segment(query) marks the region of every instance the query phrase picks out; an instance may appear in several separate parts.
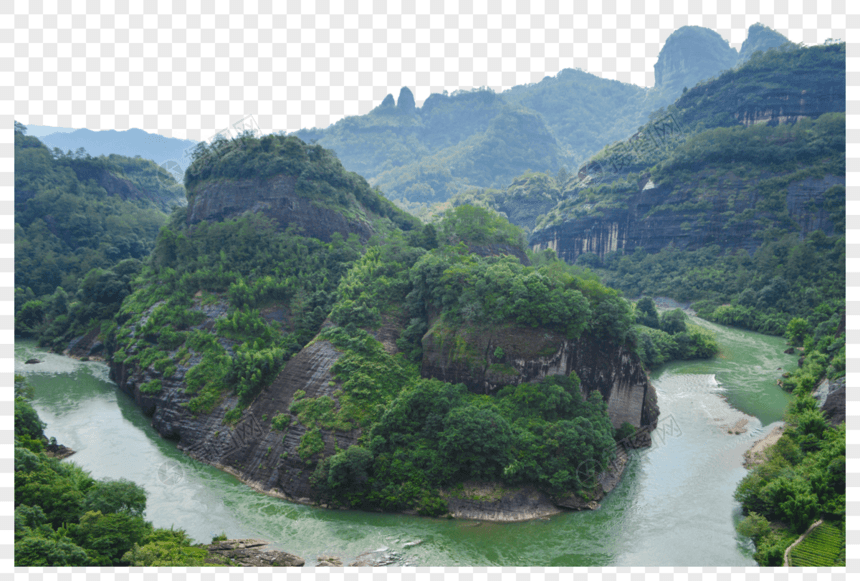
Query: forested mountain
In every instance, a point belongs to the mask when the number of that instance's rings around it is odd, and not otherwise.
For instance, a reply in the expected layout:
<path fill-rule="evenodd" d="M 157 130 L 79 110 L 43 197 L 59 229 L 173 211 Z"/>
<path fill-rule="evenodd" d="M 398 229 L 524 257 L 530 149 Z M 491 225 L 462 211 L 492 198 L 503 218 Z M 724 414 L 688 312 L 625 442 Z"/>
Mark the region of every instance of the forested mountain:
<path fill-rule="evenodd" d="M 77 129 L 72 128 L 68 128 L 27 124 L 26 126 L 27 130 L 27 134 L 33 137 L 41 138 L 56 133 L 71 133 Z"/>
<path fill-rule="evenodd" d="M 27 136 L 23 126 L 15 124 L 15 211 L 16 333 L 38 336 L 42 333 L 63 345 L 93 322 L 111 317 L 128 291 L 128 284 L 154 246 L 156 234 L 173 208 L 185 203 L 184 188 L 152 161 L 115 155 L 98 157 L 82 154 L 68 155 L 51 151 L 36 138 Z"/>
<path fill-rule="evenodd" d="M 391 95 L 367 115 L 346 118 L 326 129 L 303 129 L 294 135 L 333 150 L 350 170 L 358 172 L 383 191 L 386 196 L 409 208 L 445 201 L 458 192 L 475 187 L 503 188 L 526 170 L 554 173 L 563 167 L 576 168 L 607 143 L 626 137 L 647 121 L 650 113 L 673 102 L 685 89 L 735 66 L 739 55 L 716 33 L 705 28 L 688 26 L 675 31 L 665 43 L 656 66 L 656 86 L 651 90 L 597 77 L 579 70 L 566 69 L 533 85 L 518 86 L 500 94 L 484 89 L 432 95 L 417 109 L 411 91 L 403 87 L 396 103 Z M 778 41 L 761 31 L 762 26 L 755 27 L 756 35 L 744 54 L 773 46 Z"/>
<path fill-rule="evenodd" d="M 243 137 L 198 149 L 185 177 L 189 205 L 175 210 L 119 313 L 101 331 L 114 380 L 152 416 L 154 427 L 196 458 L 227 468 L 253 485 L 305 502 L 439 514 L 452 510 L 458 483 L 476 479 L 529 491 L 546 507 L 584 508 L 603 494 L 597 474 L 617 471 L 615 438 L 640 430 L 638 444 L 647 444 L 658 413 L 655 393 L 634 353 L 633 312 L 628 303 L 586 271 L 546 254 L 529 256 L 522 231 L 493 213 L 466 206 L 450 211 L 437 225 L 424 225 L 395 207 L 356 174 L 346 172 L 331 152 L 291 136 Z"/>
<path fill-rule="evenodd" d="M 194 141 L 167 137 L 134 128 L 122 131 L 112 130 L 95 131 L 84 128 L 69 132 L 56 132 L 39 138 L 50 149 L 57 148 L 65 153 L 73 153 L 82 148 L 93 157 L 116 155 L 133 158 L 138 156 L 159 164 L 172 160 L 178 163 L 184 172 L 187 157 L 184 153 L 198 144 Z"/>
<path fill-rule="evenodd" d="M 845 44 L 831 44 L 806 48 L 789 45 L 766 53 L 758 53 L 738 68 L 691 89 L 626 140 L 607 145 L 574 176 L 565 171 L 550 174 L 533 172 L 518 176 L 507 189 L 470 190 L 455 196 L 452 204 L 472 203 L 501 212 L 516 224 L 531 230 L 530 243 L 535 250 L 551 248 L 563 259 L 605 269 L 604 280 L 631 296 L 664 295 L 687 301 L 708 300 L 698 306 L 706 317 L 725 301 L 741 301 L 734 310 L 725 307 L 713 315 L 717 321 L 781 335 L 792 317 L 808 317 L 813 325 L 827 324 L 834 329 L 844 281 L 844 262 L 845 194 Z M 765 298 L 773 284 L 794 290 L 776 301 Z M 761 309 L 752 309 L 761 297 Z"/>

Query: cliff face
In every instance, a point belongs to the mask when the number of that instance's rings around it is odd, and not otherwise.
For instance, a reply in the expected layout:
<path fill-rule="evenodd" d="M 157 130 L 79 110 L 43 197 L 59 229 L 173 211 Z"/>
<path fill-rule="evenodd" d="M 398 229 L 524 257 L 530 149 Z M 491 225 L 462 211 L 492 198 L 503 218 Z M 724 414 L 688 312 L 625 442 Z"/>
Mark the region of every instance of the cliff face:
<path fill-rule="evenodd" d="M 257 490 L 301 502 L 310 502 L 309 467 L 299 454 L 301 439 L 307 429 L 295 420 L 284 430 L 273 429 L 271 421 L 277 413 L 288 414 L 289 406 L 298 390 L 304 391 L 307 397 L 331 396 L 337 388 L 330 373 L 331 366 L 341 355 L 327 341 L 318 341 L 292 357 L 274 381 L 243 413 L 240 420 L 231 426 L 224 423 L 226 412 L 237 405 L 237 396 L 229 396 L 222 400 L 211 413 L 195 415 L 185 407 L 193 395 L 185 393 L 184 375 L 198 361 L 193 358 L 185 365 L 177 365 L 177 371 L 167 378 L 152 368 L 142 370 L 135 366 L 111 363 L 110 375 L 121 390 L 131 395 L 146 414 L 152 416 L 152 425 L 163 437 L 177 441 L 179 448 L 197 459 L 232 473 Z M 322 431 L 326 455 L 334 455 L 336 446 L 343 450 L 356 443 L 359 434 L 357 430 L 349 433 Z M 225 315 L 226 308 L 206 307 L 207 318 L 197 327 L 210 328 L 216 319 Z M 162 380 L 162 390 L 149 395 L 139 390 L 142 384 L 156 378 Z"/>
<path fill-rule="evenodd" d="M 424 351 L 422 375 L 453 383 L 464 383 L 472 392 L 492 394 L 503 386 L 541 380 L 548 375 L 567 375 L 573 370 L 580 377 L 583 396 L 599 389 L 608 406 L 608 412 L 614 427 L 618 428 L 626 421 L 637 427 L 655 425 L 659 415 L 654 388 L 643 371 L 636 355 L 619 346 L 610 345 L 596 337 L 586 334 L 573 342 L 559 334 L 539 329 L 518 327 L 474 328 L 448 328 L 437 320 L 422 340 Z"/>
<path fill-rule="evenodd" d="M 346 237 L 351 233 L 358 234 L 362 240 L 367 240 L 372 232 L 367 215 L 348 218 L 341 213 L 324 207 L 296 193 L 296 176 L 279 175 L 265 180 L 243 180 L 209 181 L 196 188 L 189 207 L 187 221 L 189 225 L 204 221 L 222 221 L 237 217 L 246 212 L 261 213 L 272 218 L 281 226 L 296 225 L 304 235 L 328 241 L 336 231 Z"/>
<path fill-rule="evenodd" d="M 757 22 L 749 28 L 747 38 L 744 42 L 740 51 L 738 61 L 740 63 L 746 62 L 755 52 L 760 51 L 764 52 L 772 48 L 776 48 L 790 42 L 784 35 L 765 26 Z"/>
<path fill-rule="evenodd" d="M 802 89 L 795 92 L 788 93 L 781 89 L 759 91 L 756 95 L 756 101 L 754 105 L 745 105 L 739 106 L 734 114 L 735 119 L 746 126 L 762 123 L 773 125 L 792 123 L 804 118 L 814 118 L 824 113 L 845 111 L 845 98 L 844 87 L 822 78 L 822 82 L 814 84 L 814 88 Z"/>
<path fill-rule="evenodd" d="M 559 257 L 571 263 L 581 254 L 594 253 L 600 256 L 619 249 L 630 252 L 641 246 L 646 252 L 655 253 L 668 246 L 689 250 L 694 250 L 710 244 L 717 244 L 728 251 L 741 248 L 753 252 L 761 242 L 753 233 L 762 227 L 756 221 L 767 214 L 756 208 L 757 196 L 748 194 L 761 180 L 772 176 L 764 175 L 758 180 L 745 180 L 729 174 L 718 179 L 714 191 L 718 193 L 706 199 L 691 199 L 687 193 L 698 185 L 695 180 L 677 187 L 657 185 L 649 181 L 630 197 L 623 208 L 602 209 L 592 215 L 575 218 L 533 233 L 529 240 L 534 251 L 553 248 Z M 826 175 L 822 178 L 807 178 L 787 186 L 786 209 L 802 237 L 819 228 L 829 235 L 834 234 L 834 224 L 826 207 L 825 191 L 836 185 L 845 185 L 845 176 Z M 703 182 L 710 177 L 704 172 L 692 178 Z"/>

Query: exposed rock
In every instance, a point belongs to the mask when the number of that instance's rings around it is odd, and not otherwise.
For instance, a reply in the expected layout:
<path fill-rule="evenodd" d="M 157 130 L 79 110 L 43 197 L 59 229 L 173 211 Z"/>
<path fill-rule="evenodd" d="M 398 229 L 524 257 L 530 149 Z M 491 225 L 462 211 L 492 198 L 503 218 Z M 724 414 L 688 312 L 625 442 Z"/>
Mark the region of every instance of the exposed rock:
<path fill-rule="evenodd" d="M 504 522 L 523 521 L 556 514 L 561 512 L 548 495 L 530 486 L 514 488 L 508 488 L 496 483 L 484 483 L 466 482 L 461 490 L 449 489 L 441 491 L 442 498 L 446 501 L 451 516 L 458 518 Z"/>
<path fill-rule="evenodd" d="M 97 339 L 101 332 L 100 327 L 97 326 L 84 335 L 72 339 L 63 354 L 76 358 L 91 357 L 97 357 L 103 353 L 104 347 L 103 343 Z"/>
<path fill-rule="evenodd" d="M 770 49 L 779 47 L 786 44 L 793 44 L 782 34 L 760 23 L 755 23 L 748 30 L 748 35 L 741 48 L 738 59 L 739 64 L 747 61 L 755 52 L 760 51 L 765 52 Z"/>
<path fill-rule="evenodd" d="M 63 459 L 76 453 L 77 452 L 63 445 L 55 443 L 53 440 L 45 446 L 45 452 L 47 456 L 59 459 Z"/>
<path fill-rule="evenodd" d="M 292 554 L 275 550 L 265 551 L 261 548 L 267 546 L 269 542 L 253 539 L 241 539 L 237 540 L 227 540 L 214 543 L 205 547 L 209 553 L 209 557 L 204 562 L 229 566 L 258 567 L 302 567 L 305 563 L 304 559 Z"/>
<path fill-rule="evenodd" d="M 683 250 L 694 250 L 715 243 L 728 252 L 743 248 L 751 253 L 759 247 L 761 240 L 750 235 L 760 227 L 753 218 L 730 227 L 726 225 L 727 214 L 741 215 L 745 211 L 755 211 L 755 197 L 745 196 L 744 191 L 755 186 L 760 179 L 745 179 L 729 174 L 720 177 L 714 188 L 720 193 L 708 202 L 710 210 L 682 210 L 683 204 L 698 201 L 688 197 L 698 180 L 713 179 L 708 172 L 703 170 L 693 175 L 690 181 L 673 187 L 661 183 L 650 189 L 642 186 L 628 197 L 625 207 L 611 209 L 603 208 L 599 213 L 572 218 L 558 224 L 533 232 L 528 241 L 535 253 L 550 247 L 565 261 L 573 264 L 582 253 L 595 253 L 601 257 L 616 250 L 631 252 L 640 247 L 650 254 L 670 246 Z M 789 216 L 797 223 L 800 235 L 804 236 L 819 228 L 828 236 L 836 232 L 826 209 L 825 192 L 832 186 L 845 184 L 845 176 L 827 175 L 821 178 L 808 178 L 788 185 L 786 202 Z M 651 211 L 660 206 L 673 210 Z M 761 180 L 775 176 L 763 173 Z"/>
<path fill-rule="evenodd" d="M 820 382 L 812 394 L 818 401 L 818 405 L 830 420 L 832 425 L 836 426 L 845 422 L 846 414 L 846 378 L 842 377 L 837 379 L 831 380 L 825 378 Z"/>
<path fill-rule="evenodd" d="M 610 417 L 615 428 L 627 422 L 637 427 L 655 425 L 659 414 L 655 392 L 634 353 L 585 333 L 577 341 L 570 341 L 560 334 L 526 327 L 448 328 L 437 319 L 422 340 L 424 351 L 422 375 L 453 383 L 463 383 L 471 390 L 478 393 L 492 393 L 504 386 L 540 380 L 550 375 L 567 375 L 574 370 L 580 378 L 582 391 L 585 396 L 598 389 L 607 403 Z M 498 348 L 505 354 L 499 360 L 494 354 Z"/>
<path fill-rule="evenodd" d="M 37 364 L 42 362 L 38 359 L 34 358 L 30 359 L 29 359 L 24 363 L 27 364 Z"/>
<path fill-rule="evenodd" d="M 483 257 L 510 255 L 515 257 L 525 266 L 531 266 L 531 263 L 524 251 L 522 249 L 506 244 L 498 244 L 476 245 L 469 245 L 469 251 Z"/>
<path fill-rule="evenodd" d="M 317 557 L 318 562 L 317 567 L 343 567 L 342 560 L 338 557 L 332 556 L 321 555 Z"/>
<path fill-rule="evenodd" d="M 414 97 L 411 91 L 408 87 L 402 87 L 397 102 L 397 109 L 406 112 L 415 112 L 415 102 Z"/>
<path fill-rule="evenodd" d="M 285 431 L 272 430 L 271 419 L 278 413 L 287 414 L 295 392 L 302 389 L 309 398 L 332 395 L 337 388 L 329 370 L 341 354 L 325 341 L 316 341 L 291 358 L 271 385 L 259 395 L 234 426 L 224 425 L 225 413 L 237 405 L 237 396 L 227 396 L 208 414 L 193 415 L 187 408 L 187 403 L 195 394 L 185 394 L 184 377 L 189 368 L 200 360 L 193 358 L 184 365 L 177 365 L 177 370 L 171 377 L 164 377 L 152 368 L 144 370 L 121 363 L 111 362 L 111 377 L 122 390 L 130 394 L 145 413 L 152 416 L 152 425 L 163 437 L 178 440 L 178 447 L 193 457 L 233 474 L 258 491 L 302 503 L 311 503 L 310 472 L 306 463 L 297 452 L 306 428 L 294 420 Z M 347 433 L 323 433 L 326 455 L 335 454 L 335 447 L 345 449 L 357 442 L 358 430 Z M 226 314 L 225 304 L 219 301 L 214 304 L 194 307 L 207 315 L 198 328 L 213 328 L 216 320 Z M 156 378 L 162 379 L 162 389 L 156 393 L 142 393 L 139 388 L 141 384 Z M 141 317 L 141 327 L 156 305 Z"/>
<path fill-rule="evenodd" d="M 721 72 L 731 68 L 737 63 L 738 53 L 716 31 L 696 26 L 683 26 L 672 33 L 667 39 L 660 53 L 654 68 L 655 76 L 655 88 L 667 90 L 674 95 L 680 94 L 684 87 L 691 88 L 700 81 L 716 76 Z"/>
<path fill-rule="evenodd" d="M 198 186 L 189 197 L 190 201 L 187 219 L 189 225 L 204 221 L 221 221 L 237 217 L 245 212 L 262 213 L 273 219 L 282 227 L 294 225 L 305 235 L 328 242 L 336 231 L 346 237 L 353 232 L 363 240 L 368 240 L 372 232 L 368 219 L 352 218 L 348 219 L 342 213 L 326 208 L 296 192 L 297 177 L 280 175 L 263 180 L 248 179 L 219 181 L 211 180 Z"/>

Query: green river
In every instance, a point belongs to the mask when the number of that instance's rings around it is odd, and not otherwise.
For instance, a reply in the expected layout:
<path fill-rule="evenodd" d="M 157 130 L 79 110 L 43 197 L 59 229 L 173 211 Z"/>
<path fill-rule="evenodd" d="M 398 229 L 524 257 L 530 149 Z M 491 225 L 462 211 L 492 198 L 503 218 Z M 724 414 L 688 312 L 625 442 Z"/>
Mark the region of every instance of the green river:
<path fill-rule="evenodd" d="M 731 495 L 746 471 L 742 466 L 742 454 L 780 419 L 790 398 L 774 383 L 782 372 L 796 367 L 796 356 L 784 355 L 782 339 L 722 327 L 696 319 L 697 323 L 715 331 L 722 352 L 712 361 L 671 363 L 652 375 L 662 415 L 651 449 L 633 454 L 621 484 L 603 500 L 600 510 L 557 515 L 548 519 L 506 524 L 311 508 L 257 493 L 232 476 L 184 456 L 171 441 L 162 440 L 130 398 L 114 388 L 103 362 L 81 362 L 42 351 L 31 342 L 16 343 L 16 372 L 25 374 L 35 389 L 34 405 L 47 425 L 46 434 L 78 452 L 70 458 L 98 478 L 126 478 L 143 486 L 148 492 L 147 519 L 161 527 L 177 526 L 202 543 L 223 532 L 231 538 L 262 538 L 273 542 L 271 546 L 302 556 L 311 567 L 319 554 L 339 555 L 346 564 L 368 551 L 392 554 L 396 565 L 450 566 L 754 566 L 750 542 L 733 531 L 741 510 Z M 31 356 L 43 361 L 37 365 L 24 365 Z M 727 433 L 743 426 L 743 434 Z M 421 544 L 403 547 L 420 539 Z"/>

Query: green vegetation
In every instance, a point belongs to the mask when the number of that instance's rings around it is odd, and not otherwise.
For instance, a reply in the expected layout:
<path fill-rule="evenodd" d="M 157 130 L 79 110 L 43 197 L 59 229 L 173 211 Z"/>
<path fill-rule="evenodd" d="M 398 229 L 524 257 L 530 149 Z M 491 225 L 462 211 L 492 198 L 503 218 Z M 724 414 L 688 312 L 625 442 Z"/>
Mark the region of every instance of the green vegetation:
<path fill-rule="evenodd" d="M 208 554 L 204 547 L 194 546 L 184 531 L 154 528 L 144 517 L 146 505 L 146 492 L 137 484 L 124 480 L 96 480 L 75 464 L 49 457 L 43 449 L 48 443 L 42 432 L 44 425 L 27 400 L 27 385 L 23 377 L 16 375 L 15 430 L 15 566 L 202 566 Z"/>
<path fill-rule="evenodd" d="M 833 524 L 828 522 L 824 522 L 817 527 L 802 541 L 789 552 L 789 565 L 797 567 L 838 567 L 845 566 L 845 548 L 846 538 L 844 523 Z"/>
<path fill-rule="evenodd" d="M 429 95 L 421 108 L 414 108 L 411 92 L 402 106 L 389 99 L 366 115 L 345 118 L 327 129 L 306 129 L 295 133 L 298 137 L 334 150 L 346 166 L 364 176 L 401 205 L 416 213 L 429 204 L 444 202 L 457 193 L 476 188 L 506 188 L 512 179 L 530 170 L 555 172 L 564 167 L 576 167 L 596 152 L 608 141 L 618 140 L 631 133 L 646 120 L 649 111 L 669 103 L 676 95 L 648 92 L 636 86 L 597 77 L 580 70 L 565 69 L 554 76 L 498 94 L 486 88 Z M 510 217 L 512 223 L 523 226 L 520 222 Z"/>
<path fill-rule="evenodd" d="M 311 480 L 320 496 L 351 506 L 378 507 L 388 510 L 416 509 L 422 514 L 436 515 L 445 512 L 446 506 L 438 495 L 438 488 L 469 479 L 504 482 L 508 484 L 535 484 L 554 494 L 574 492 L 587 495 L 592 474 L 577 473 L 577 466 L 586 466 L 595 473 L 605 468 L 614 451 L 613 431 L 599 392 L 595 392 L 585 401 L 580 394 L 578 378 L 572 373 L 570 377 L 552 376 L 536 384 L 529 383 L 505 388 L 495 397 L 470 394 L 463 385 L 453 385 L 436 380 L 419 379 L 404 388 L 385 408 L 383 415 L 363 437 L 365 444 L 351 447 L 319 462 Z"/>
<path fill-rule="evenodd" d="M 775 240 L 766 242 L 751 256 L 745 251 L 724 255 L 716 245 L 691 251 L 667 248 L 656 254 L 650 254 L 640 251 L 630 254 L 613 253 L 604 257 L 602 270 L 606 283 L 628 295 L 670 296 L 678 300 L 695 301 L 692 307 L 700 317 L 722 324 L 735 326 L 773 335 L 784 335 L 792 318 L 803 318 L 809 329 L 820 336 L 834 329 L 844 309 L 845 265 L 845 237 L 828 237 L 819 232 L 814 232 L 801 241 L 794 235 L 784 235 Z"/>
<path fill-rule="evenodd" d="M 130 290 L 131 282 L 141 269 L 141 262 L 152 250 L 158 229 L 167 221 L 166 211 L 184 201 L 184 190 L 168 173 L 150 161 L 113 155 L 93 158 L 81 150 L 75 153 L 52 152 L 37 139 L 26 135 L 26 128 L 16 123 L 15 138 L 15 195 L 16 335 L 38 338 L 40 343 L 62 351 L 73 338 L 95 329 L 98 333 L 101 322 L 111 319 Z"/>
<path fill-rule="evenodd" d="M 277 175 L 287 175 L 296 177 L 295 190 L 297 194 L 310 198 L 323 207 L 332 207 L 349 215 L 349 211 L 363 208 L 388 219 L 402 229 L 411 229 L 415 222 L 413 218 L 395 207 L 392 203 L 370 188 L 365 179 L 354 173 L 345 171 L 334 153 L 318 145 L 308 145 L 298 138 L 281 134 L 270 134 L 258 139 L 247 133 L 231 140 L 217 140 L 209 147 L 202 141 L 193 152 L 193 160 L 185 175 L 185 186 L 188 191 L 188 203 L 192 206 L 199 185 L 207 180 L 242 179 L 263 179 Z"/>
<path fill-rule="evenodd" d="M 845 525 L 845 505 L 846 427 L 844 422 L 834 428 L 819 408 L 817 402 L 810 394 L 821 379 L 842 377 L 845 373 L 845 335 L 831 330 L 819 338 L 810 333 L 805 336 L 803 365 L 783 379 L 783 387 L 796 395 L 786 415 L 786 430 L 777 443 L 767 450 L 765 463 L 753 468 L 738 486 L 735 496 L 749 515 L 737 530 L 755 540 L 757 550 L 754 558 L 762 565 L 781 565 L 784 551 L 815 519 L 825 518 L 843 532 Z M 819 553 L 828 567 L 844 563 L 844 531 L 840 548 L 837 540 L 824 541 L 824 530 L 821 543 L 829 548 Z M 805 549 L 799 553 L 802 562 L 810 553 Z M 799 565 L 792 556 L 792 565 Z"/>
<path fill-rule="evenodd" d="M 636 336 L 637 353 L 645 367 L 652 369 L 664 363 L 675 360 L 706 359 L 714 356 L 719 349 L 713 333 L 697 325 L 687 322 L 687 317 L 681 309 L 666 312 L 658 316 L 653 299 L 646 296 L 637 302 L 635 310 L 637 325 L 634 329 Z"/>

